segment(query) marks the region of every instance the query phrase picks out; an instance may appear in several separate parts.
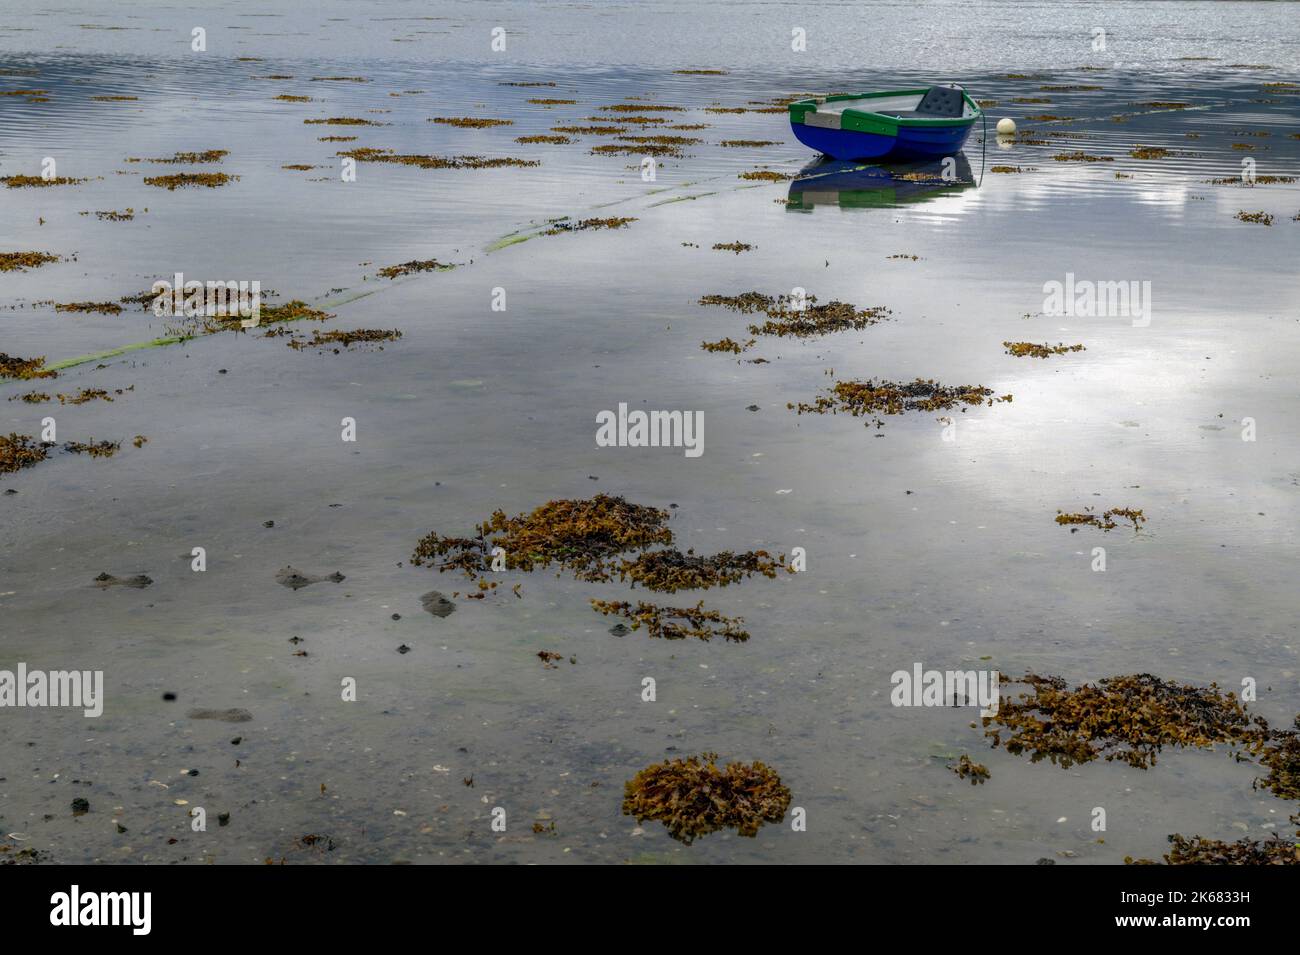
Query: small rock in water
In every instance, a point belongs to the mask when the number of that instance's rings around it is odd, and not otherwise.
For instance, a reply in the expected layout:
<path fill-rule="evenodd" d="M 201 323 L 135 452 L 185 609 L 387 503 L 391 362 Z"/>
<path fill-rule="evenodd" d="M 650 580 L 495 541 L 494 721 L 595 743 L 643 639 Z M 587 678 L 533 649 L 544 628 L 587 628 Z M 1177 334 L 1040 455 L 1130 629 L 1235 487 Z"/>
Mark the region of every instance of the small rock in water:
<path fill-rule="evenodd" d="M 77 797 L 72 800 L 71 805 L 73 814 L 78 816 L 88 813 L 90 809 L 90 804 L 85 798 Z"/>
<path fill-rule="evenodd" d="M 405 644 L 401 644 L 397 649 L 398 654 L 405 654 L 410 652 L 411 648 Z"/>
<path fill-rule="evenodd" d="M 622 623 L 617 623 L 608 630 L 614 636 L 622 637 L 631 632 L 631 628 Z"/>
<path fill-rule="evenodd" d="M 441 593 L 436 591 L 431 591 L 421 596 L 421 603 L 424 610 L 440 618 L 445 618 L 455 611 L 456 605 Z"/>
<path fill-rule="evenodd" d="M 142 589 L 152 584 L 152 579 L 145 575 L 141 574 L 123 578 L 119 578 L 107 573 L 103 572 L 94 579 L 95 586 L 104 589 L 113 586 L 124 586 L 136 589 Z"/>

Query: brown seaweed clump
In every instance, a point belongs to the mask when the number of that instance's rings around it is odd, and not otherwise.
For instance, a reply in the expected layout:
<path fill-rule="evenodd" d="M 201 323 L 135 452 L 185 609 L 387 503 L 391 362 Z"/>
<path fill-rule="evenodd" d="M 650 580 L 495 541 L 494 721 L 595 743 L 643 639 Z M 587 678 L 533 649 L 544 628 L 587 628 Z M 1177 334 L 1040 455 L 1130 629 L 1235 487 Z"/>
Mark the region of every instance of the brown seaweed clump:
<path fill-rule="evenodd" d="M 329 118 L 303 119 L 304 124 L 313 125 L 354 126 L 383 126 L 387 124 L 362 118 L 348 117 L 327 117 Z"/>
<path fill-rule="evenodd" d="M 84 313 L 119 314 L 123 311 L 121 305 L 111 302 L 75 302 L 73 303 L 55 303 L 55 310 L 59 312 Z"/>
<path fill-rule="evenodd" d="M 756 339 L 751 339 L 747 342 L 743 344 L 739 343 L 728 337 L 715 342 L 711 342 L 705 341 L 701 343 L 701 348 L 706 351 L 711 352 L 723 352 L 739 354 L 756 344 Z"/>
<path fill-rule="evenodd" d="M 304 96 L 285 94 L 281 94 L 274 97 L 275 100 L 289 102 L 311 102 L 313 98 L 309 96 Z"/>
<path fill-rule="evenodd" d="M 6 252 L 0 253 L 0 272 L 17 271 L 38 268 L 45 264 L 59 261 L 59 257 L 48 253 L 32 251 L 26 252 Z"/>
<path fill-rule="evenodd" d="M 47 178 L 40 176 L 18 175 L 0 177 L 0 181 L 8 188 L 48 187 L 53 186 L 78 184 L 88 180 L 82 178 L 60 177 Z"/>
<path fill-rule="evenodd" d="M 81 405 L 96 400 L 102 400 L 112 403 L 114 399 L 107 390 L 85 388 L 72 395 L 60 393 L 56 396 L 61 404 Z"/>
<path fill-rule="evenodd" d="M 1232 843 L 1195 836 L 1186 838 L 1177 833 L 1167 836 L 1174 849 L 1163 857 L 1164 863 L 1170 865 L 1300 865 L 1300 845 L 1293 840 L 1286 841 L 1276 834 L 1272 839 L 1257 841 L 1246 838 Z M 1144 859 L 1135 860 L 1126 856 L 1124 862 L 1129 865 L 1154 865 L 1159 863 Z"/>
<path fill-rule="evenodd" d="M 1207 184 L 1224 185 L 1242 185 L 1249 186 L 1279 184 L 1290 184 L 1300 181 L 1296 176 L 1258 175 L 1248 180 L 1239 175 L 1227 177 L 1220 177 L 1204 180 Z"/>
<path fill-rule="evenodd" d="M 329 347 L 337 344 L 347 349 L 355 344 L 362 343 L 372 344 L 382 342 L 392 342 L 402 337 L 401 330 L 367 329 L 348 330 L 331 330 L 323 333 L 313 329 L 311 341 L 293 339 L 288 342 L 289 347 L 299 350 L 314 347 Z M 334 353 L 339 353 L 339 348 L 333 348 Z"/>
<path fill-rule="evenodd" d="M 983 718 L 985 736 L 1014 755 L 1027 754 L 1034 763 L 1046 758 L 1063 768 L 1096 760 L 1121 761 L 1135 768 L 1149 769 L 1164 746 L 1210 748 L 1219 743 L 1242 747 L 1252 754 L 1260 751 L 1269 735 L 1265 720 L 1250 717 L 1239 700 L 1230 692 L 1220 692 L 1216 684 L 1198 687 L 1166 681 L 1150 674 L 1118 676 L 1070 690 L 1063 678 L 1029 674 L 1017 681 L 1033 688 L 1033 694 L 1021 694 L 1017 700 L 1002 699 L 995 715 Z M 1010 731 L 1003 741 L 1002 730 Z"/>
<path fill-rule="evenodd" d="M 968 755 L 962 754 L 956 766 L 948 767 L 962 779 L 969 779 L 972 785 L 982 784 L 990 778 L 990 773 L 986 766 L 973 762 Z"/>
<path fill-rule="evenodd" d="M 628 502 L 623 498 L 601 494 L 589 499 L 551 501 L 526 514 L 510 517 L 499 509 L 477 528 L 476 538 L 450 538 L 431 533 L 419 541 L 410 561 L 414 566 L 435 565 L 441 572 L 457 567 L 473 580 L 489 563 L 493 549 L 499 547 L 505 550 L 505 567 L 527 571 L 556 564 L 584 581 L 608 581 L 613 573 L 607 562 L 618 554 L 660 544 L 672 544 L 673 535 L 666 525 L 670 515 L 667 511 Z"/>
<path fill-rule="evenodd" d="M 1052 157 L 1055 161 L 1062 162 L 1083 162 L 1087 163 L 1106 162 L 1110 162 L 1114 161 L 1114 157 L 1093 155 L 1080 151 L 1056 154 Z"/>
<path fill-rule="evenodd" d="M 1025 342 L 1011 342 L 1007 341 L 1002 343 L 1008 354 L 1019 357 L 1047 358 L 1053 356 L 1086 350 L 1082 344 L 1067 346 L 1059 343 L 1055 346 Z"/>
<path fill-rule="evenodd" d="M 1134 147 L 1129 154 L 1132 158 L 1141 159 L 1161 159 L 1173 155 L 1173 151 L 1163 147 L 1147 146 L 1140 145 Z"/>
<path fill-rule="evenodd" d="M 537 98 L 530 98 L 526 101 L 531 104 L 548 106 L 557 105 L 573 105 L 578 102 L 572 99 L 554 98 L 545 98 L 539 97 Z"/>
<path fill-rule="evenodd" d="M 572 139 L 564 135 L 557 135 L 537 134 L 535 135 L 528 135 L 515 138 L 515 142 L 523 144 L 543 144 L 566 145 L 572 143 Z"/>
<path fill-rule="evenodd" d="M 738 174 L 738 178 L 753 181 L 776 182 L 787 181 L 795 177 L 790 175 L 768 170 L 756 170 Z"/>
<path fill-rule="evenodd" d="M 12 378 L 25 380 L 57 377 L 57 372 L 51 369 L 44 368 L 45 360 L 44 356 L 28 359 L 21 358 L 0 353 L 0 378 Z"/>
<path fill-rule="evenodd" d="M 604 126 L 600 125 L 584 126 L 569 125 L 552 127 L 552 132 L 561 134 L 584 135 L 620 135 L 626 133 L 626 128 L 622 126 Z"/>
<path fill-rule="evenodd" d="M 454 269 L 454 265 L 440 262 L 435 259 L 428 260 L 414 260 L 396 265 L 381 268 L 377 274 L 390 280 L 407 275 L 431 271 L 441 271 Z"/>
<path fill-rule="evenodd" d="M 664 112 L 684 112 L 686 108 L 679 106 L 663 105 L 640 103 L 632 103 L 630 104 L 619 104 L 599 107 L 601 111 L 621 113 Z"/>
<path fill-rule="evenodd" d="M 460 128 L 469 128 L 480 129 L 513 124 L 514 120 L 482 118 L 458 117 L 436 117 L 428 120 L 435 123 Z"/>
<path fill-rule="evenodd" d="M 135 163 L 166 164 L 196 164 L 219 163 L 230 153 L 226 150 L 214 149 L 212 150 L 181 152 L 176 152 L 173 156 L 164 158 L 128 158 L 126 162 Z"/>
<path fill-rule="evenodd" d="M 7 400 L 11 401 L 16 400 L 21 400 L 26 403 L 31 404 L 37 404 L 47 402 L 51 400 L 51 396 L 47 393 L 33 391 L 23 394 L 10 396 Z"/>
<path fill-rule="evenodd" d="M 1271 735 L 1271 742 L 1264 748 L 1259 757 L 1259 762 L 1270 770 L 1266 778 L 1254 780 L 1254 787 L 1268 789 L 1281 798 L 1300 800 L 1300 717 L 1296 717 L 1296 730 L 1286 731 L 1274 731 Z"/>
<path fill-rule="evenodd" d="M 66 452 L 81 454 L 88 454 L 92 457 L 112 457 L 120 448 L 121 442 L 101 441 L 96 443 L 93 439 L 88 442 L 69 441 L 64 443 L 63 448 Z"/>
<path fill-rule="evenodd" d="M 6 436 L 0 434 L 0 473 L 12 473 L 40 462 L 47 457 L 47 445 L 35 442 L 29 435 L 11 433 Z"/>
<path fill-rule="evenodd" d="M 574 222 L 565 219 L 557 220 L 551 223 L 551 228 L 545 231 L 543 235 L 553 235 L 581 231 L 624 228 L 631 222 L 637 221 L 636 217 L 609 217 L 607 218 L 591 218 Z"/>
<path fill-rule="evenodd" d="M 738 255 L 742 252 L 751 251 L 754 247 L 753 245 L 738 241 L 723 243 L 715 243 L 712 247 L 713 250 L 724 251 L 729 251 Z"/>
<path fill-rule="evenodd" d="M 196 187 L 217 188 L 237 179 L 240 177 L 224 173 L 181 173 L 169 175 L 146 177 L 142 180 L 144 184 L 167 189 L 172 192 L 179 187 Z"/>
<path fill-rule="evenodd" d="M 774 579 L 777 571 L 784 566 L 784 554 L 774 560 L 769 553 L 763 550 L 740 553 L 726 551 L 707 556 L 697 556 L 692 548 L 684 553 L 674 548 L 647 552 L 631 560 L 623 560 L 618 567 L 619 580 L 632 580 L 634 589 L 638 583 L 653 591 L 671 593 L 681 589 L 707 589 L 726 586 L 757 574 Z"/>
<path fill-rule="evenodd" d="M 608 601 L 590 599 L 592 609 L 605 615 L 619 615 L 631 622 L 631 630 L 637 630 L 644 624 L 650 637 L 677 640 L 695 637 L 706 642 L 717 635 L 730 642 L 746 642 L 750 637 L 749 632 L 741 627 L 744 619 L 737 617 L 728 617 L 715 610 L 705 609 L 702 601 L 691 607 L 667 607 L 639 601 L 635 607 L 625 601 Z"/>
<path fill-rule="evenodd" d="M 837 382 L 828 395 L 819 396 L 814 403 L 787 404 L 788 408 L 799 413 L 835 414 L 842 412 L 872 418 L 866 424 L 884 427 L 880 415 L 898 415 L 910 411 L 928 412 L 958 408 L 964 412 L 966 407 L 1012 401 L 1011 394 L 993 398 L 993 390 L 980 386 L 945 386 L 935 381 L 919 379 L 908 383 L 870 380 Z"/>
<path fill-rule="evenodd" d="M 1273 215 L 1263 211 L 1248 212 L 1243 210 L 1235 214 L 1234 218 L 1240 221 L 1268 226 L 1272 225 L 1274 217 Z"/>
<path fill-rule="evenodd" d="M 482 169 L 512 167 L 526 167 L 539 166 L 541 161 L 520 159 L 509 157 L 485 157 L 472 155 L 443 157 L 430 155 L 410 154 L 398 154 L 386 149 L 362 147 L 352 150 L 340 152 L 336 155 L 352 158 L 364 162 L 381 162 L 413 166 L 424 169 Z"/>
<path fill-rule="evenodd" d="M 683 158 L 683 154 L 678 146 L 645 142 L 640 144 L 622 143 L 615 143 L 601 144 L 591 148 L 590 153 L 594 155 L 621 155 L 628 156 L 632 155 L 649 156 L 668 158 Z"/>
<path fill-rule="evenodd" d="M 741 836 L 754 837 L 764 823 L 781 823 L 793 796 L 775 771 L 757 760 L 751 764 L 733 762 L 720 769 L 716 766 L 717 754 L 706 752 L 697 756 L 675 759 L 647 767 L 626 783 L 622 811 L 640 821 L 660 820 L 673 838 L 688 845 L 701 836 L 728 828 L 735 828 Z"/>
<path fill-rule="evenodd" d="M 781 143 L 776 141 L 756 140 L 745 140 L 722 140 L 719 145 L 725 148 L 760 148 L 764 147 L 782 145 Z"/>
<path fill-rule="evenodd" d="M 1139 525 L 1147 521 L 1142 510 L 1124 507 L 1110 509 L 1097 516 L 1088 509 L 1081 513 L 1069 513 L 1058 511 L 1055 521 L 1060 525 L 1071 526 L 1093 526 L 1108 532 L 1119 525 L 1115 518 L 1127 519 L 1135 530 L 1140 530 Z"/>
<path fill-rule="evenodd" d="M 718 305 L 745 314 L 761 312 L 767 316 L 767 322 L 748 326 L 751 335 L 803 338 L 848 330 L 859 330 L 885 320 L 891 312 L 887 307 L 877 306 L 861 309 L 851 304 L 835 301 L 819 305 L 816 296 L 808 296 L 798 303 L 786 295 L 772 297 L 753 291 L 733 296 L 712 294 L 704 296 L 698 301 L 701 306 Z"/>

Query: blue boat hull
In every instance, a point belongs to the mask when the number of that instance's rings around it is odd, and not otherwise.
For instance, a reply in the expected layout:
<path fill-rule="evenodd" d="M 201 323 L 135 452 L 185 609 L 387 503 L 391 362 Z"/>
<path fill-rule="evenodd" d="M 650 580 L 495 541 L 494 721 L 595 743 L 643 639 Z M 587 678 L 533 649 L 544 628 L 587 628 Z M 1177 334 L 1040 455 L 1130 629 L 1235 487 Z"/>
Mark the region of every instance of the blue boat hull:
<path fill-rule="evenodd" d="M 933 128 L 900 126 L 896 137 L 863 132 L 833 129 L 792 122 L 792 130 L 800 142 L 809 147 L 835 159 L 848 160 L 890 158 L 931 158 L 951 155 L 960 151 L 968 136 L 972 124 Z"/>

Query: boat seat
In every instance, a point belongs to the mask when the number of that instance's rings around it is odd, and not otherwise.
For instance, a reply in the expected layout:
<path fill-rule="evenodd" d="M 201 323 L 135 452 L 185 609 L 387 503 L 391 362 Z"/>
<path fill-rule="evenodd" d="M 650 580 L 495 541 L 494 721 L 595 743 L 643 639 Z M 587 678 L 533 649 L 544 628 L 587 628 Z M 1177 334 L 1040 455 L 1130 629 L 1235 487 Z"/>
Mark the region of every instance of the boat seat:
<path fill-rule="evenodd" d="M 965 104 L 962 89 L 950 86 L 933 86 L 926 93 L 914 110 L 896 114 L 902 116 L 909 115 L 919 117 L 946 118 L 962 118 Z"/>

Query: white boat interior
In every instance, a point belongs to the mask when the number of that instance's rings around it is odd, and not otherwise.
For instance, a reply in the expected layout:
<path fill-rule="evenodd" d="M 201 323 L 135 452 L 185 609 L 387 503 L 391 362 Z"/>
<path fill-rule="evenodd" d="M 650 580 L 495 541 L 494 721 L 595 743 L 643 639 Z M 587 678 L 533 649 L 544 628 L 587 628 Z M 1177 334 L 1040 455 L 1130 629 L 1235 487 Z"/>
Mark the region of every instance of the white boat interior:
<path fill-rule="evenodd" d="M 922 93 L 913 93 L 890 96 L 864 97 L 826 102 L 823 98 L 818 98 L 816 111 L 805 113 L 804 124 L 835 129 L 841 128 L 842 114 L 847 109 L 878 113 L 901 118 L 972 118 L 976 111 L 965 99 L 960 89 L 952 87 L 936 86 Z"/>

